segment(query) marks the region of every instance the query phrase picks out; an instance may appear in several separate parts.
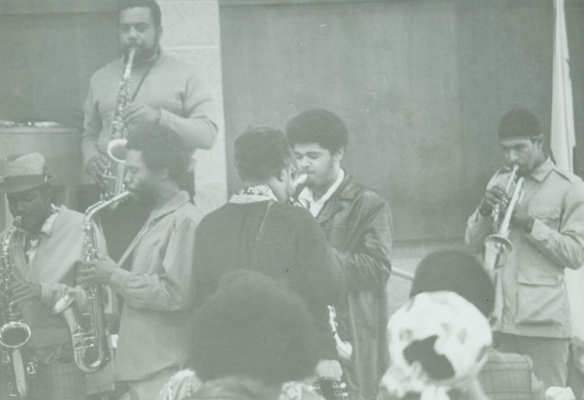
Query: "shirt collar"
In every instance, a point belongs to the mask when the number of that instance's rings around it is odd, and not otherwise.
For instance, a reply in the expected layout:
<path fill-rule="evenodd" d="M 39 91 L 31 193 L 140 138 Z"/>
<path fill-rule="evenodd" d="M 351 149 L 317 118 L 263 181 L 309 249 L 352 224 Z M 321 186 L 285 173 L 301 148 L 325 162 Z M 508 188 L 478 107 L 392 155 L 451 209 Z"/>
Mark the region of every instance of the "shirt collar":
<path fill-rule="evenodd" d="M 333 185 L 331 185 L 327 191 L 318 201 L 324 204 L 335 192 L 339 188 L 345 177 L 345 173 L 343 169 L 340 169 L 339 175 Z M 307 203 L 310 204 L 315 203 L 312 189 L 305 187 L 298 196 L 298 200 L 303 204 Z"/>
<path fill-rule="evenodd" d="M 41 233 L 43 233 L 47 235 L 47 236 L 51 236 L 53 229 L 54 223 L 57 217 L 59 212 L 59 208 L 52 204 L 51 203 L 52 213 L 47 219 L 44 223 L 41 229 Z"/>
<path fill-rule="evenodd" d="M 532 171 L 529 175 L 534 179 L 540 182 L 544 180 L 550 172 L 554 169 L 555 165 L 551 160 L 549 157 Z"/>
<path fill-rule="evenodd" d="M 189 194 L 185 191 L 180 191 L 159 209 L 154 212 L 151 216 L 150 220 L 154 220 L 172 212 L 176 210 L 189 201 Z"/>

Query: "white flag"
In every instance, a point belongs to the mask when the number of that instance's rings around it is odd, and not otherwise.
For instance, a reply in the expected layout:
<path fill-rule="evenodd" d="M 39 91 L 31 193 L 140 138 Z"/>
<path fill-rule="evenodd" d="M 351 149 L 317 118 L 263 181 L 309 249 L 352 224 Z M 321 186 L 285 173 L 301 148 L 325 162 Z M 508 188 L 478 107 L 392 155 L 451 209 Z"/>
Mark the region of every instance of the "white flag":
<path fill-rule="evenodd" d="M 555 26 L 555 35 L 553 61 L 553 83 L 552 106 L 551 139 L 551 147 L 557 167 L 573 173 L 573 153 L 575 142 L 572 90 L 570 77 L 569 56 L 564 7 L 564 0 L 554 0 L 556 13 Z M 573 333 L 574 343 L 584 347 L 584 267 L 577 271 L 566 269 L 566 283 L 568 290 L 570 308 L 572 316 Z"/>

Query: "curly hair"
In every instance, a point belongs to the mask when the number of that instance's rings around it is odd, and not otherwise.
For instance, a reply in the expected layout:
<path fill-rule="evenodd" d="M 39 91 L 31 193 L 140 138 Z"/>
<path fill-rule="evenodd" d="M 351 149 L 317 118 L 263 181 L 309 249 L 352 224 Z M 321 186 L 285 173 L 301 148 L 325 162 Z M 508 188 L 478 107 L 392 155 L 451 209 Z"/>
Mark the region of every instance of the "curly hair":
<path fill-rule="evenodd" d="M 290 147 L 283 132 L 277 129 L 269 127 L 251 127 L 239 135 L 235 141 L 234 146 L 234 151 L 235 165 L 242 180 L 263 181 L 275 176 L 283 169 L 287 167 L 293 160 L 293 155 Z"/>
<path fill-rule="evenodd" d="M 169 176 L 173 181 L 178 182 L 182 175 L 187 171 L 190 160 L 190 154 L 186 149 L 184 142 L 177 133 L 170 129 L 159 125 L 151 124 L 146 124 L 129 133 L 128 140 L 126 146 L 126 150 L 137 150 L 142 152 L 142 159 L 147 167 L 151 170 L 159 170 L 163 168 L 167 168 L 169 172 Z"/>
<path fill-rule="evenodd" d="M 484 316 L 488 318 L 494 309 L 495 288 L 489 276 L 484 270 L 480 262 L 472 255 L 464 252 L 448 250 L 434 252 L 428 255 L 421 261 L 416 270 L 410 293 L 410 298 L 424 292 L 445 291 L 455 292 L 479 309 Z"/>
<path fill-rule="evenodd" d="M 299 381 L 312 375 L 318 361 L 317 352 L 317 335 L 312 318 L 304 301 L 280 283 L 258 272 L 243 270 L 237 270 L 224 276 L 217 292 L 206 300 L 198 310 L 194 322 L 195 329 L 189 360 L 190 365 L 203 381 L 207 381 L 232 376 L 247 377 L 261 382 L 267 385 L 280 385 L 287 381 Z"/>
<path fill-rule="evenodd" d="M 343 121 L 335 114 L 324 109 L 311 109 L 298 114 L 289 121 L 286 128 L 286 134 L 290 144 L 318 143 L 322 148 L 329 150 L 330 154 L 335 154 L 340 150 L 346 148 L 348 143 L 348 131 Z"/>
<path fill-rule="evenodd" d="M 158 4 L 155 0 L 119 0 L 118 9 L 118 16 L 123 10 L 131 8 L 142 7 L 149 8 L 151 11 L 151 15 L 156 28 L 161 26 L 161 10 Z"/>

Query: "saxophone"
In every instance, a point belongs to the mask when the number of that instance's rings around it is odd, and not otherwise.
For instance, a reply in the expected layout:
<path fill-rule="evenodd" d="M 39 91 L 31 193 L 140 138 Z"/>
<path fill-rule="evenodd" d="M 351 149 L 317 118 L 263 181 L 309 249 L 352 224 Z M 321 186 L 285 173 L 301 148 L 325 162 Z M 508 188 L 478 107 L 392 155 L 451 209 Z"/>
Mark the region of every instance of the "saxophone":
<path fill-rule="evenodd" d="M 33 377 L 36 373 L 30 352 L 30 348 L 26 346 L 31 336 L 31 329 L 23 320 L 23 316 L 21 310 L 13 307 L 10 303 L 8 288 L 14 283 L 14 270 L 15 266 L 10 259 L 9 250 L 13 236 L 22 223 L 22 217 L 16 217 L 12 226 L 8 230 L 2 242 L 0 257 L 2 264 L 0 271 L 0 311 L 3 324 L 0 328 L 0 343 L 3 347 L 1 362 L 9 371 L 8 375 L 9 379 L 8 388 L 10 397 L 27 397 L 27 378 Z"/>
<path fill-rule="evenodd" d="M 130 50 L 122 79 L 119 84 L 110 131 L 110 141 L 107 148 L 107 152 L 110 158 L 110 165 L 106 170 L 103 177 L 105 184 L 101 196 L 101 200 L 107 200 L 113 198 L 124 191 L 123 182 L 125 171 L 125 145 L 128 132 L 123 122 L 123 112 L 128 103 L 129 93 L 129 87 L 131 80 L 131 72 L 136 48 L 132 47 Z"/>
<path fill-rule="evenodd" d="M 71 292 L 62 297 L 55 305 L 53 309 L 53 314 L 63 313 L 68 325 L 72 339 L 74 355 L 74 361 L 80 370 L 87 373 L 94 372 L 104 367 L 108 360 L 110 352 L 108 346 L 105 316 L 104 288 L 99 285 L 93 285 L 85 289 L 87 297 L 87 307 L 78 307 L 75 302 L 75 295 Z M 102 200 L 86 209 L 83 219 L 83 227 L 85 254 L 85 261 L 96 261 L 102 256 L 97 238 L 97 228 L 93 220 L 94 216 L 101 210 L 129 196 L 131 192 L 125 191 L 108 200 Z"/>

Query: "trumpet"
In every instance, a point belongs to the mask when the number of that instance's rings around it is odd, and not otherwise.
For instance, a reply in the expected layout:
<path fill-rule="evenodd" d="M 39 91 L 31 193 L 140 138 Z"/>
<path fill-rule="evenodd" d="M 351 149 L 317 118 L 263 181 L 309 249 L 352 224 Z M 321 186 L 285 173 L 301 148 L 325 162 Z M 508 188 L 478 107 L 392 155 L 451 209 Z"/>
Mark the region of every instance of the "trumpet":
<path fill-rule="evenodd" d="M 500 214 L 501 210 L 499 204 L 494 207 L 491 216 L 493 223 L 493 229 L 496 233 L 490 235 L 484 240 L 485 248 L 485 257 L 483 265 L 488 270 L 492 270 L 496 269 L 498 256 L 508 254 L 513 251 L 513 246 L 511 242 L 508 238 L 511 218 L 516 205 L 520 202 L 523 195 L 524 177 L 519 177 L 516 181 L 518 166 L 514 165 L 513 169 L 510 176 L 505 189 L 505 194 L 509 195 L 512 185 L 516 184 L 512 194 L 502 221 L 499 225 Z"/>

